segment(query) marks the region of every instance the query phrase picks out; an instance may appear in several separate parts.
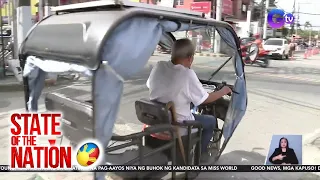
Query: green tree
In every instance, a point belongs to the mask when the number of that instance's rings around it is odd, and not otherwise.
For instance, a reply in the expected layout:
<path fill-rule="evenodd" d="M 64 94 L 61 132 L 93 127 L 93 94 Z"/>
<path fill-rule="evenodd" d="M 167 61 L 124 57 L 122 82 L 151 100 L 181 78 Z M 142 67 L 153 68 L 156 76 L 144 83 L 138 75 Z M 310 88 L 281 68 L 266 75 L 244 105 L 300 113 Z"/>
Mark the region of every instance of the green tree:
<path fill-rule="evenodd" d="M 276 0 L 269 0 L 269 7 L 273 7 L 276 6 L 277 3 Z"/>
<path fill-rule="evenodd" d="M 285 27 L 283 27 L 282 30 L 282 34 L 284 37 L 288 35 L 289 33 L 289 29 Z"/>
<path fill-rule="evenodd" d="M 312 24 L 308 21 L 306 21 L 304 25 L 304 29 L 312 27 Z"/>

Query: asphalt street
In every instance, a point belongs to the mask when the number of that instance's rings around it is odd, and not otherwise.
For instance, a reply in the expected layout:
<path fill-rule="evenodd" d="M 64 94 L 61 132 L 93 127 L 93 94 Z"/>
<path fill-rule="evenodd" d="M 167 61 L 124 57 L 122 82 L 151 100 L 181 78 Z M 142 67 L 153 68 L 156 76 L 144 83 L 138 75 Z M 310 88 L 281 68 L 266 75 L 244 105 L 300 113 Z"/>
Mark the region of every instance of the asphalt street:
<path fill-rule="evenodd" d="M 302 56 L 298 56 L 293 60 L 276 60 L 272 61 L 269 68 L 264 68 L 254 65 L 245 67 L 248 93 L 248 108 L 245 116 L 237 128 L 226 149 L 217 164 L 264 164 L 269 148 L 271 137 L 275 134 L 280 134 L 284 135 L 293 134 L 303 135 L 304 139 L 303 160 L 303 164 L 320 164 L 320 139 L 320 120 L 320 102 L 319 98 L 320 92 L 320 56 L 315 56 L 309 60 L 302 59 Z M 155 63 L 162 60 L 169 60 L 169 55 L 156 54 L 150 60 L 143 70 L 126 81 L 119 114 L 114 130 L 118 134 L 125 134 L 140 131 L 142 127 L 140 122 L 137 120 L 134 108 L 134 102 L 141 98 L 148 97 L 148 92 L 145 83 L 151 70 Z M 291 179 L 289 180 L 315 179 L 320 178 L 314 174 L 292 173 L 201 173 L 197 179 L 214 179 L 218 180 L 229 179 L 270 179 L 274 180 Z M 193 68 L 201 79 L 209 79 L 210 76 L 227 58 L 195 57 Z M 0 92 L 0 115 L 4 115 L 11 111 L 23 108 L 23 92 Z M 58 85 L 54 87 L 47 87 L 44 92 L 52 92 L 56 91 L 73 97 L 87 95 L 89 89 L 88 85 L 81 85 L 82 81 L 79 85 Z M 229 84 L 233 84 L 235 77 L 233 65 L 229 62 L 219 73 L 214 76 L 212 80 L 220 82 L 225 81 Z M 74 179 L 81 180 L 91 179 L 88 174 L 79 176 L 82 173 L 72 174 L 58 174 L 48 173 L 47 177 L 51 180 L 55 179 L 68 180 Z M 7 132 L 6 126 L 1 126 L 2 142 Z M 16 173 L 9 178 L 13 180 L 27 176 Z M 7 164 L 6 160 L 0 158 L 0 164 Z M 0 148 L 3 152 L 7 151 L 5 144 Z M 0 180 L 8 178 L 0 175 Z M 40 100 L 43 105 L 43 98 Z M 0 121 L 7 121 L 5 118 Z"/>

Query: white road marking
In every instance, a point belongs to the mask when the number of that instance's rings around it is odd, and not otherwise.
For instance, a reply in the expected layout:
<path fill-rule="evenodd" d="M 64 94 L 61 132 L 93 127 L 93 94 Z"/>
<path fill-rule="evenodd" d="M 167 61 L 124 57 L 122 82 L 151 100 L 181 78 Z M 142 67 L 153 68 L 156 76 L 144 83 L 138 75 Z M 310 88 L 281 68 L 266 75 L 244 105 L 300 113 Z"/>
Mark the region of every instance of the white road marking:
<path fill-rule="evenodd" d="M 258 73 L 253 73 L 259 75 L 263 75 L 267 76 L 276 77 L 288 79 L 298 80 L 312 82 L 319 83 L 320 81 L 320 80 L 316 79 L 309 78 L 305 78 L 296 76 L 291 76 L 276 74 L 262 73 L 264 72 L 260 73 L 256 72 Z"/>

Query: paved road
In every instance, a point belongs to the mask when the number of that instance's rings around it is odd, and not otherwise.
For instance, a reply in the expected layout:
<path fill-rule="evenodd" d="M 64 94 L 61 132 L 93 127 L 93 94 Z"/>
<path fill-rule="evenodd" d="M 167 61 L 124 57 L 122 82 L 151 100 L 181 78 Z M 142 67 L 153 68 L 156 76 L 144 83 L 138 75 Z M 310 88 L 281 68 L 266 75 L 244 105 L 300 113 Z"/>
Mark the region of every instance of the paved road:
<path fill-rule="evenodd" d="M 246 66 L 246 72 L 248 95 L 248 109 L 244 118 L 235 132 L 224 153 L 218 163 L 221 164 L 263 164 L 267 155 L 271 138 L 273 134 L 302 134 L 304 138 L 303 164 L 320 164 L 320 143 L 314 139 L 320 138 L 320 123 L 319 119 L 320 113 L 320 102 L 318 97 L 320 94 L 320 56 L 307 60 L 303 60 L 300 56 L 293 61 L 272 61 L 270 68 L 263 68 L 256 66 Z M 136 99 L 149 96 L 145 84 L 145 82 L 152 67 L 158 60 L 167 60 L 169 57 L 165 55 L 158 55 L 152 57 L 150 62 L 144 69 L 133 77 L 126 81 L 125 86 L 124 94 L 121 105 L 120 111 L 114 131 L 118 134 L 127 134 L 131 132 L 135 132 L 141 129 L 141 125 L 136 118 L 133 104 Z M 293 179 L 316 179 L 312 174 L 292 173 L 201 173 L 198 178 L 207 178 L 220 180 L 225 179 Z M 0 93 L 0 111 L 3 115 L 10 110 L 19 108 L 23 108 L 22 92 L 8 92 L 4 93 Z M 210 74 L 225 60 L 221 59 L 210 60 L 208 57 L 196 57 L 194 68 L 200 78 L 209 78 Z M 47 88 L 45 92 L 58 90 L 71 96 L 77 96 L 85 94 L 89 86 L 78 86 L 71 88 L 62 86 Z M 232 85 L 235 77 L 232 64 L 227 64 L 213 79 L 216 81 L 226 81 Z M 65 180 L 82 179 L 91 179 L 89 174 L 61 174 L 46 173 L 50 180 L 57 179 Z M 0 141 L 4 141 L 7 132 L 4 119 L 1 123 L 3 129 Z M 15 173 L 10 179 L 15 180 L 15 178 L 26 179 L 27 175 Z M 6 142 L 0 149 L 6 152 Z M 5 159 L 0 160 L 1 165 L 7 163 Z M 0 176 L 0 180 L 7 179 L 8 176 Z M 302 70 L 297 71 L 297 68 L 302 68 Z M 3 157 L 7 156 L 4 152 Z"/>

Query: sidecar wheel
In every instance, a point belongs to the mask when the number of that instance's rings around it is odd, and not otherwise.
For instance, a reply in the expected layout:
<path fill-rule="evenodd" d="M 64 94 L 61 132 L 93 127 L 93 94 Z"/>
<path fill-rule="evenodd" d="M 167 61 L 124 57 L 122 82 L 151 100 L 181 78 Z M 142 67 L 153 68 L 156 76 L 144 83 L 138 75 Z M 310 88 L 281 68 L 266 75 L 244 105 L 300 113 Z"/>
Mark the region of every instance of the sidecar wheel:
<path fill-rule="evenodd" d="M 219 139 L 221 135 L 221 131 L 216 131 L 214 135 L 212 140 L 209 143 L 208 147 L 208 151 L 210 158 L 216 160 L 216 158 L 219 153 L 220 148 L 221 144 L 221 139 Z M 210 159 L 210 163 L 212 163 L 211 161 Z"/>

